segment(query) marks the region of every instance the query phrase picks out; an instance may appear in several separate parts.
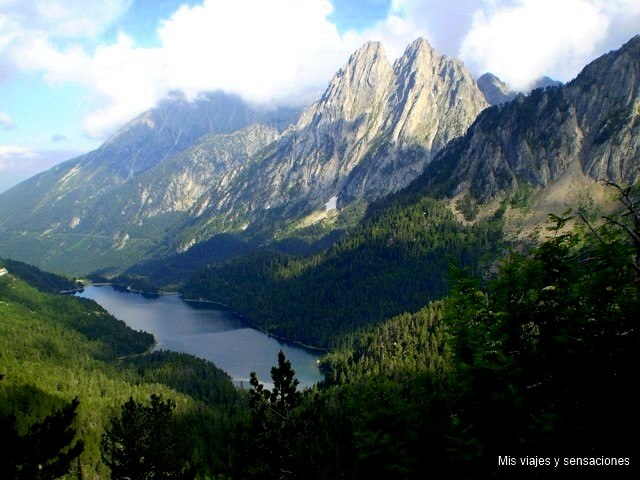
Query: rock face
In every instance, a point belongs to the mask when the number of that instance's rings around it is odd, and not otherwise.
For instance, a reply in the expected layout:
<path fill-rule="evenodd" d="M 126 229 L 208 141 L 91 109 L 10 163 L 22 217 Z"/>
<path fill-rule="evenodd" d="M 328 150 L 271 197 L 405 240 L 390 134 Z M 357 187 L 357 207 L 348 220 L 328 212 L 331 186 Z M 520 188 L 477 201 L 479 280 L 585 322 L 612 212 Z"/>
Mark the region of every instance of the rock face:
<path fill-rule="evenodd" d="M 632 184 L 640 179 L 640 36 L 636 36 L 619 50 L 607 54 L 591 63 L 568 85 L 535 90 L 528 96 L 519 95 L 513 102 L 495 106 L 483 112 L 465 135 L 451 143 L 434 161 L 429 170 L 418 182 L 425 188 L 438 188 L 452 195 L 469 190 L 480 200 L 487 200 L 501 191 L 516 189 L 521 182 L 543 188 L 576 166 L 586 175 L 592 178 Z"/>
<path fill-rule="evenodd" d="M 259 124 L 255 124 L 230 133 L 204 135 L 193 146 L 151 169 L 139 178 L 136 184 L 136 194 L 124 202 L 123 211 L 130 212 L 132 219 L 153 217 L 171 212 L 186 212 L 213 188 L 222 188 L 234 178 L 246 162 L 259 151 L 276 140 L 281 133 L 274 126 Z"/>
<path fill-rule="evenodd" d="M 286 131 L 271 152 L 251 166 L 243 180 L 231 186 L 210 208 L 207 215 L 214 216 L 230 211 L 240 219 L 260 218 L 261 210 L 278 209 L 281 215 L 289 218 L 320 208 L 333 197 L 337 197 L 339 207 L 357 200 L 369 201 L 402 188 L 419 175 L 435 153 L 444 147 L 449 140 L 463 134 L 487 103 L 468 71 L 460 61 L 439 55 L 424 39 L 418 39 L 409 46 L 402 57 L 390 66 L 381 44 L 373 42 L 364 45 L 333 78 L 322 98 L 305 112 L 295 127 Z"/>

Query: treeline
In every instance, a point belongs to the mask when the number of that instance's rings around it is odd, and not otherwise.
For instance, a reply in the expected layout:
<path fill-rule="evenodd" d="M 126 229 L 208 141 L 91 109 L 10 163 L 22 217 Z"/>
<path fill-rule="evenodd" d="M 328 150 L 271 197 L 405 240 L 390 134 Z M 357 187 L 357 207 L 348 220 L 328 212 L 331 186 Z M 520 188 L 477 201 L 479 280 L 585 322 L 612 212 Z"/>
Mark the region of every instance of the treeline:
<path fill-rule="evenodd" d="M 345 235 L 332 248 L 308 258 L 298 258 L 276 253 L 260 252 L 211 267 L 194 276 L 184 289 L 185 296 L 196 298 L 204 298 L 231 305 L 260 327 L 284 337 L 327 348 L 337 345 L 344 334 L 408 311 L 416 311 L 431 300 L 443 297 L 449 291 L 446 278 L 451 258 L 480 272 L 503 250 L 502 223 L 500 215 L 467 226 L 456 220 L 445 202 L 423 197 L 413 203 L 400 202 L 393 199 L 384 204 L 373 207 L 360 225 Z"/>

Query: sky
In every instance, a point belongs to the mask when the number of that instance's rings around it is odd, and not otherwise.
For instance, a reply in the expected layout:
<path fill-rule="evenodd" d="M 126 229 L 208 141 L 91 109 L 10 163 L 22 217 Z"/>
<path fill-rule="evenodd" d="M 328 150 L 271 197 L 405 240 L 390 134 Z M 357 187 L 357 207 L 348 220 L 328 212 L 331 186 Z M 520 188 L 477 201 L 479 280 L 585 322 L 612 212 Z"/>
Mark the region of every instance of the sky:
<path fill-rule="evenodd" d="M 439 52 L 462 60 L 476 77 L 489 70 L 517 90 L 525 90 L 535 79 L 545 75 L 563 81 L 572 80 L 587 63 L 612 49 L 616 49 L 640 31 L 640 0 L 0 0 L 0 192 L 57 163 L 96 148 L 122 125 L 178 89 L 193 99 L 203 92 L 217 90 L 239 94 L 249 102 L 269 104 L 307 104 L 319 97 L 331 78 L 353 52 L 368 40 L 381 40 L 391 62 L 400 55 L 409 43 L 424 36 Z"/>

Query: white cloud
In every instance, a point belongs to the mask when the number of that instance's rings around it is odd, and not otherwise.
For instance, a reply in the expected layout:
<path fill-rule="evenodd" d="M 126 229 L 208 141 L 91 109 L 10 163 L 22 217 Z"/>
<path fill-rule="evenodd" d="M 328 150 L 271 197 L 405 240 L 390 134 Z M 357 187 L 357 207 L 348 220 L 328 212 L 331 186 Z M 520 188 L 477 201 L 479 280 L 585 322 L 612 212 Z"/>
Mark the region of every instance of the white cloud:
<path fill-rule="evenodd" d="M 484 7 L 474 13 L 471 29 L 465 37 L 459 55 L 478 73 L 489 71 L 497 75 L 516 89 L 527 89 L 536 78 L 546 75 L 565 81 L 572 79 L 585 64 L 611 48 L 618 48 L 628 37 L 621 39 L 618 31 L 613 31 L 612 25 L 621 23 L 634 26 L 636 30 L 640 24 L 640 2 L 625 0 L 604 1 L 596 0 L 516 0 L 511 2 L 501 1 L 487 2 Z"/>
<path fill-rule="evenodd" d="M 85 86 L 95 95 L 94 102 L 99 105 L 86 116 L 85 127 L 90 136 L 102 137 L 143 110 L 150 108 L 171 90 L 181 90 L 193 98 L 200 92 L 218 89 L 240 94 L 250 102 L 298 102 L 311 89 L 315 93 L 325 87 L 331 76 L 351 52 L 327 18 L 333 9 L 329 0 L 242 0 L 206 0 L 202 5 L 191 7 L 183 6 L 159 27 L 160 46 L 153 48 L 139 48 L 126 34 L 120 34 L 116 42 L 99 46 L 91 54 L 77 44 L 69 44 L 63 48 L 56 46 L 49 31 L 30 31 L 14 43 L 10 53 L 14 63 L 22 70 L 42 72 L 47 80 L 54 83 L 71 82 Z M 53 9 L 48 16 L 55 16 L 57 11 Z"/>
<path fill-rule="evenodd" d="M 439 52 L 462 59 L 476 75 L 491 71 L 510 83 L 514 88 L 525 89 L 540 76 L 547 75 L 565 81 L 572 79 L 589 62 L 610 50 L 618 48 L 631 37 L 640 32 L 640 0 L 446 0 L 392 0 L 389 18 L 360 34 L 346 33 L 345 40 L 352 36 L 364 41 L 369 38 L 382 40 L 391 59 L 397 57 L 408 43 L 419 36 L 424 36 Z"/>
<path fill-rule="evenodd" d="M 166 80 L 169 88 L 180 88 L 192 95 L 199 91 L 216 88 L 237 92 L 250 100 L 263 102 L 277 100 L 300 94 L 305 87 L 320 82 L 326 84 L 336 64 L 344 60 L 349 52 L 345 50 L 335 26 L 326 19 L 333 9 L 329 0 L 236 0 L 232 2 L 220 0 L 206 0 L 202 6 L 183 7 L 161 26 L 159 33 L 162 43 L 162 51 L 166 65 Z"/>
<path fill-rule="evenodd" d="M 0 111 L 0 129 L 8 130 L 11 129 L 15 128 L 15 125 L 13 120 L 11 116 L 5 112 Z"/>
<path fill-rule="evenodd" d="M 16 36 L 16 26 L 14 22 L 7 16 L 0 13 L 0 53 L 13 41 Z"/>
<path fill-rule="evenodd" d="M 28 178 L 39 172 L 43 171 L 64 160 L 77 156 L 80 152 L 67 150 L 55 150 L 40 152 L 33 150 L 32 148 L 21 145 L 9 144 L 0 144 L 0 192 L 6 190 L 19 182 Z"/>
<path fill-rule="evenodd" d="M 0 15 L 10 17 L 15 25 L 20 25 L 24 30 L 35 31 L 44 31 L 53 36 L 61 38 L 80 37 L 95 37 L 101 33 L 130 7 L 132 0 L 10 0 L 0 0 Z"/>
<path fill-rule="evenodd" d="M 457 56 L 461 41 L 472 22 L 473 12 L 487 0 L 392 0 L 391 13 L 402 21 L 404 29 L 413 33 L 413 37 L 410 41 L 420 36 L 425 37 L 440 53 L 452 56 Z"/>
<path fill-rule="evenodd" d="M 0 0 L 0 56 L 0 65 L 9 62 L 21 70 L 42 73 L 48 82 L 80 84 L 92 93 L 85 119 L 85 130 L 94 137 L 102 138 L 173 90 L 182 90 L 191 98 L 203 91 L 218 89 L 236 93 L 254 102 L 292 102 L 310 99 L 309 92 L 319 93 L 352 52 L 367 40 L 381 40 L 391 60 L 399 56 L 410 42 L 419 36 L 426 36 L 436 49 L 451 56 L 460 56 L 478 75 L 489 70 L 520 89 L 543 74 L 568 81 L 587 62 L 611 48 L 617 48 L 636 31 L 640 30 L 640 2 L 636 0 L 417 0 L 393 0 L 388 17 L 362 32 L 349 31 L 341 36 L 329 19 L 333 7 L 329 0 L 205 0 L 199 5 L 182 7 L 158 27 L 159 44 L 154 48 L 139 47 L 124 32 L 108 44 L 87 43 L 87 38 L 97 39 L 130 6 L 131 0 Z"/>
<path fill-rule="evenodd" d="M 4 145 L 0 144 L 0 160 L 10 158 L 36 158 L 38 155 L 38 153 L 28 147 L 17 145 Z M 0 165 L 0 170 L 2 167 Z"/>

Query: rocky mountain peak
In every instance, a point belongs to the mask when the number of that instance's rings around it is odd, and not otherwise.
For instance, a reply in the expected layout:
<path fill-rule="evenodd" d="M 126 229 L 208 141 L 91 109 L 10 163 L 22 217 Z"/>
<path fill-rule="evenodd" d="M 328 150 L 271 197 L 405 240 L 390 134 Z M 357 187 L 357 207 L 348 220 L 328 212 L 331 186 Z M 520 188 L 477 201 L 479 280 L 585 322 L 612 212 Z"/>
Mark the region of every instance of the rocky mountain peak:
<path fill-rule="evenodd" d="M 492 105 L 497 105 L 514 99 L 516 95 L 508 86 L 508 85 L 495 75 L 489 72 L 485 73 L 477 79 L 477 84 L 484 95 L 488 103 Z"/>
<path fill-rule="evenodd" d="M 387 125 L 392 132 L 392 140 L 404 145 L 419 142 L 425 149 L 427 161 L 432 151 L 440 150 L 452 138 L 462 134 L 480 111 L 489 106 L 469 72 L 461 61 L 440 54 L 423 38 L 419 38 L 409 45 L 402 56 L 394 63 L 394 71 L 396 75 L 395 89 L 391 101 L 393 105 L 393 114 L 389 117 Z"/>
<path fill-rule="evenodd" d="M 420 38 L 407 47 L 404 55 L 391 66 L 380 42 L 368 42 L 355 52 L 333 78 L 323 96 L 305 112 L 296 126 L 285 133 L 268 153 L 246 169 L 241 178 L 251 178 L 252 182 L 232 183 L 211 205 L 210 210 L 202 217 L 226 214 L 228 219 L 240 218 L 259 223 L 275 212 L 291 218 L 322 208 L 332 198 L 339 208 L 357 200 L 369 201 L 404 187 L 421 173 L 433 154 L 452 138 L 462 135 L 478 114 L 487 104 L 470 74 L 461 62 L 438 54 L 425 39 Z"/>
<path fill-rule="evenodd" d="M 335 111 L 335 115 L 341 115 L 346 120 L 353 120 L 372 107 L 384 97 L 393 78 L 393 71 L 381 42 L 368 42 L 353 54 L 345 66 L 336 73 L 320 101 L 308 113 L 313 112 L 314 116 L 321 110 L 328 108 Z M 303 119 L 301 123 L 306 123 L 308 119 Z"/>
<path fill-rule="evenodd" d="M 344 69 L 348 70 L 350 69 L 355 70 L 363 66 L 381 61 L 388 64 L 388 62 L 384 48 L 381 42 L 377 41 L 369 41 L 353 53 L 350 57 Z"/>
<path fill-rule="evenodd" d="M 417 61 L 424 63 L 430 63 L 431 58 L 440 56 L 437 52 L 424 37 L 419 37 L 410 44 L 405 50 L 402 56 L 398 59 L 397 64 L 409 63 L 413 63 Z"/>

